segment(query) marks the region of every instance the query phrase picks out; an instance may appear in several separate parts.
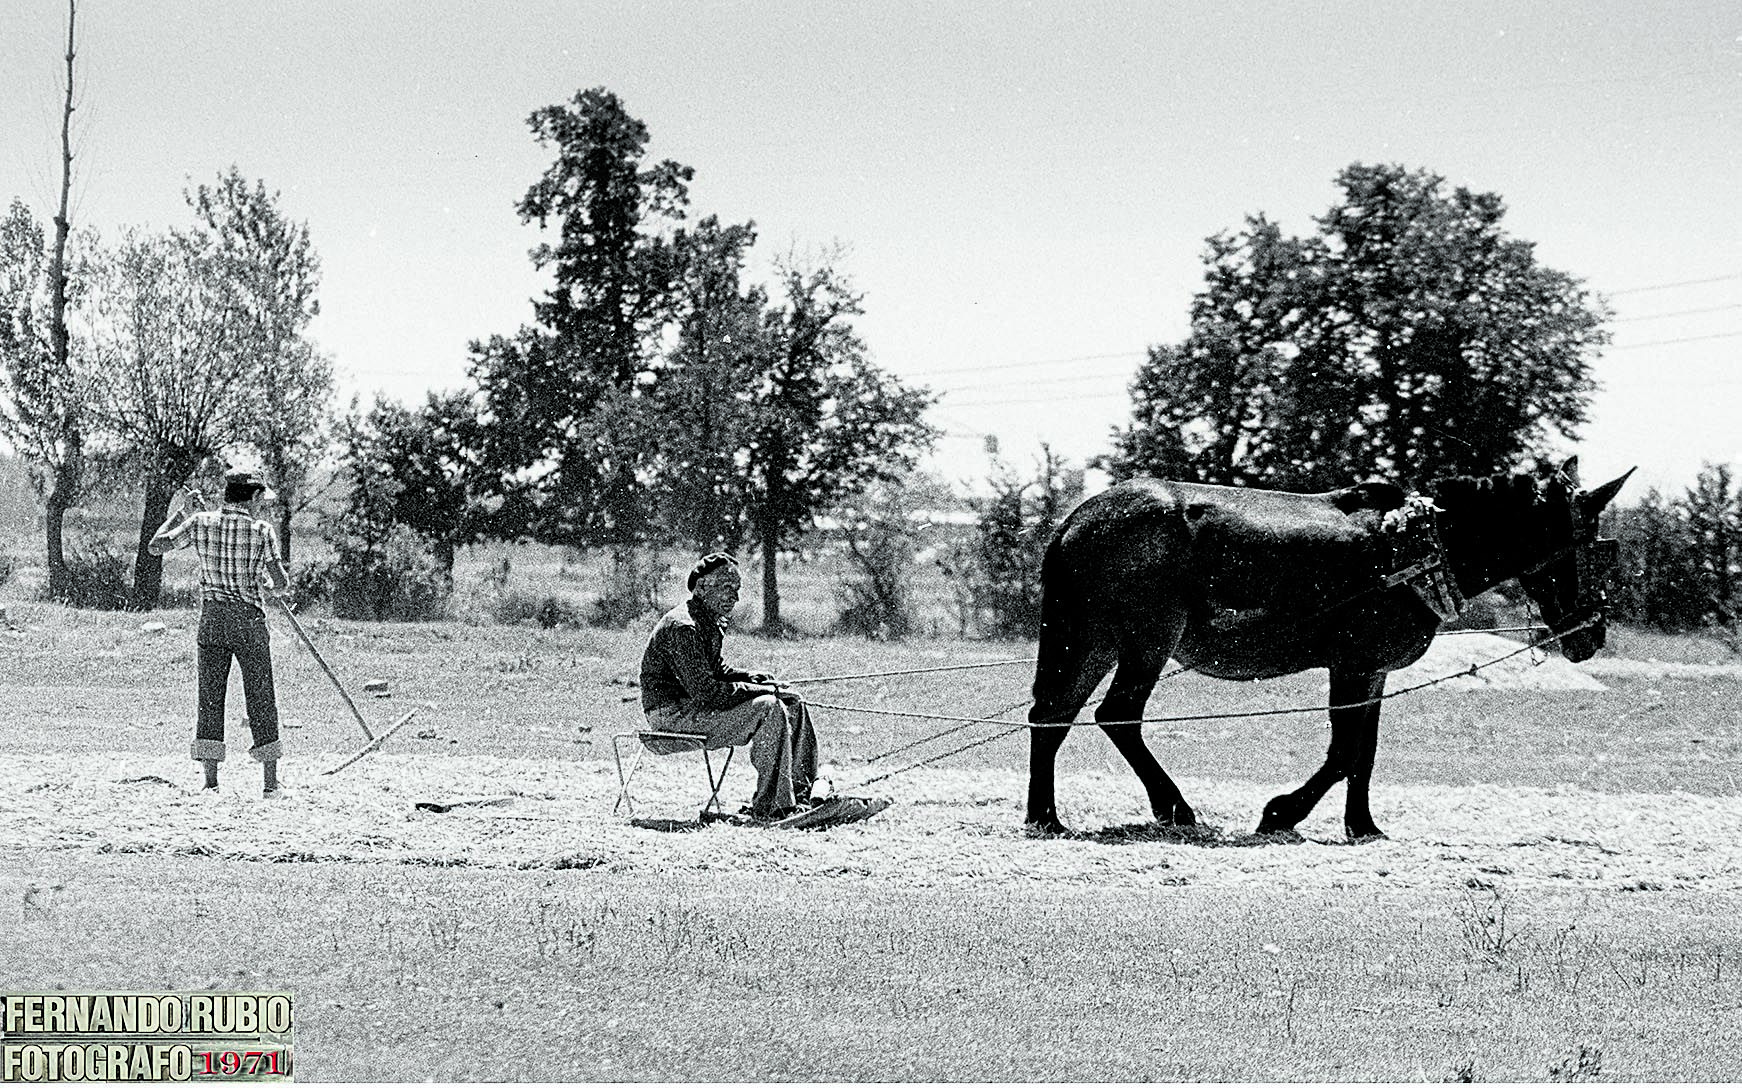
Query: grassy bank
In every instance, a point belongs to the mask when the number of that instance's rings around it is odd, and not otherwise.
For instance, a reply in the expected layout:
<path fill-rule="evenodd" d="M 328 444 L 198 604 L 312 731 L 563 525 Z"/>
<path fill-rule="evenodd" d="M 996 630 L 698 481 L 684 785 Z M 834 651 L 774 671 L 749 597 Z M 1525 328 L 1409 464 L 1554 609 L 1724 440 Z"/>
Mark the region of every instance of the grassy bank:
<path fill-rule="evenodd" d="M 1661 896 L 1645 916 L 1628 897 L 1532 898 L 1502 892 L 1251 894 L 1181 888 L 1152 893 L 885 890 L 869 882 L 574 872 L 509 874 L 393 868 L 137 860 L 89 857 L 65 872 L 69 893 L 0 938 L 10 984 L 37 982 L 142 990 L 285 988 L 297 994 L 298 1076 L 308 1080 L 1446 1080 L 1552 1081 L 1558 1070 L 1609 1079 L 1732 1080 L 1742 1072 L 1734 1010 L 1742 1000 L 1742 928 L 1731 904 Z"/>

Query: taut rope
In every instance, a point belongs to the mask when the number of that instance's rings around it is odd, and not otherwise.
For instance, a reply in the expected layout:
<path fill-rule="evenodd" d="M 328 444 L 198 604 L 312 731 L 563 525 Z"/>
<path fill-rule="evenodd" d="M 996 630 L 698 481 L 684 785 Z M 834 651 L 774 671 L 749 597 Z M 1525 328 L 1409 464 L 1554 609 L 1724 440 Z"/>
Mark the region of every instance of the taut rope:
<path fill-rule="evenodd" d="M 1345 704 L 1303 706 L 1252 711 L 1171 716 L 1093 723 L 1098 726 L 1137 726 L 1185 722 L 1270 717 L 1282 715 L 1358 709 L 1433 687 L 1463 676 L 1476 676 L 1482 670 L 1590 627 L 1599 622 L 1598 616 L 1593 616 L 1564 631 L 1552 633 L 1482 663 L 1369 699 Z M 1031 728 L 1069 728 L 1077 723 L 1036 724 L 1020 723 L 1012 725 L 1008 719 L 952 716 L 807 701 L 809 706 L 830 710 L 955 723 L 951 728 L 875 757 L 874 761 L 978 724 L 1007 725 L 1011 728 L 853 784 L 862 787 L 902 774 Z"/>
<path fill-rule="evenodd" d="M 1034 664 L 1039 658 L 1032 657 L 996 661 L 918 668 L 881 672 L 797 678 L 782 682 L 790 685 L 891 677 L 931 673 L 977 669 L 1020 664 Z"/>

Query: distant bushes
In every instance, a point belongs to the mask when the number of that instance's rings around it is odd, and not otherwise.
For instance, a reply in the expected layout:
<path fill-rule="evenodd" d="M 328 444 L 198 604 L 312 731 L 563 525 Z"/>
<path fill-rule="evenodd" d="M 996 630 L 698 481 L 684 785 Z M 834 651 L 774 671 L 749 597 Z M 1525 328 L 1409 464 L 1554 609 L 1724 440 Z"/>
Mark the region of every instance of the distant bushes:
<path fill-rule="evenodd" d="M 587 624 L 587 613 L 577 604 L 563 597 L 526 591 L 502 589 L 493 595 L 488 610 L 488 619 L 500 625 L 535 625 L 543 629 L 578 628 Z"/>
<path fill-rule="evenodd" d="M 1653 488 L 1632 506 L 1612 507 L 1604 513 L 1604 530 L 1619 540 L 1619 563 L 1610 592 L 1612 616 L 1672 632 L 1714 630 L 1735 648 L 1742 649 L 1742 497 L 1729 466 L 1706 465 L 1693 486 L 1679 496 L 1668 497 Z"/>
<path fill-rule="evenodd" d="M 975 501 L 977 521 L 972 538 L 940 552 L 937 563 L 954 585 L 962 633 L 974 630 L 994 638 L 1037 638 L 1041 616 L 1040 563 L 1057 525 L 1083 495 L 1083 472 L 1066 468 L 1064 462 L 1043 446 L 1043 459 L 1034 478 L 1024 479 L 1003 464 L 996 464 L 989 497 Z"/>
<path fill-rule="evenodd" d="M 655 561 L 635 551 L 614 554 L 602 581 L 601 591 L 588 613 L 588 621 L 595 627 L 623 628 L 643 617 L 658 612 L 660 599 L 670 575 L 669 566 Z"/>
<path fill-rule="evenodd" d="M 123 610 L 128 608 L 132 600 L 132 556 L 119 549 L 109 540 L 98 538 L 79 547 L 69 547 L 66 553 L 67 591 L 59 602 L 73 607 L 107 610 Z"/>
<path fill-rule="evenodd" d="M 438 566 L 424 537 L 404 527 L 395 527 L 383 540 L 362 541 L 340 534 L 327 536 L 335 558 L 325 563 L 307 565 L 293 577 L 291 597 L 299 607 L 325 601 L 335 617 L 343 619 L 389 621 L 426 621 L 446 618 L 452 578 Z"/>
<path fill-rule="evenodd" d="M 907 497 L 899 492 L 880 491 L 841 511 L 841 533 L 848 565 L 837 583 L 836 596 L 839 609 L 835 630 L 842 633 L 880 640 L 902 640 L 913 633 L 915 617 L 910 588 L 917 547 L 915 524 Z"/>

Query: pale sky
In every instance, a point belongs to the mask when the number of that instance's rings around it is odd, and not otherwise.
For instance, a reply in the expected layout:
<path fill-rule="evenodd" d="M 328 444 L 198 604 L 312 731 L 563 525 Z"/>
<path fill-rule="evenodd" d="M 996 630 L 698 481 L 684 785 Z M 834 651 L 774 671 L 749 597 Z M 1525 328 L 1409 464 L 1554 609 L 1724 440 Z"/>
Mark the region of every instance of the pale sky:
<path fill-rule="evenodd" d="M 343 390 L 410 400 L 462 383 L 467 341 L 517 329 L 547 282 L 526 257 L 540 237 L 512 208 L 551 157 L 529 138 L 526 115 L 595 85 L 612 89 L 651 131 L 650 155 L 694 166 L 692 215 L 758 223 L 760 258 L 839 243 L 868 311 L 858 326 L 880 366 L 947 394 L 932 418 L 948 432 L 936 462 L 954 479 L 983 477 L 982 435 L 997 434 L 1007 458 L 1026 469 L 1044 441 L 1075 462 L 1106 450 L 1108 431 L 1128 418 L 1126 387 L 1147 346 L 1182 337 L 1206 237 L 1261 211 L 1297 235 L 1334 199 L 1332 177 L 1351 161 L 1398 162 L 1507 199 L 1511 233 L 1538 244 L 1538 258 L 1613 297 L 1615 344 L 1594 369 L 1603 386 L 1577 452 L 1591 482 L 1638 464 L 1641 484 L 1679 490 L 1705 461 L 1742 463 L 1742 5 L 1731 0 L 1673 3 L 1403 3 L 771 2 L 663 3 L 80 0 L 75 224 L 103 229 L 187 224 L 182 190 L 235 166 L 281 192 L 285 211 L 309 224 L 325 270 L 316 338 L 341 371 Z M 54 198 L 65 0 L 7 0 L 0 14 L 0 202 L 19 195 L 46 219 Z"/>

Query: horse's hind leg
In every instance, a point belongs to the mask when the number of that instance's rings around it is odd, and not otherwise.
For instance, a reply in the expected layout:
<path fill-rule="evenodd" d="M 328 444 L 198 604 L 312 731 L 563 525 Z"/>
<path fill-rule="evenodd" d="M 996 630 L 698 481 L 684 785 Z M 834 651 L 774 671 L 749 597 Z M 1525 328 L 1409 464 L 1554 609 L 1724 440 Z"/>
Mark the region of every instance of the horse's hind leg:
<path fill-rule="evenodd" d="M 1043 632 L 1034 691 L 1034 704 L 1029 713 L 1031 745 L 1030 774 L 1025 822 L 1036 831 L 1056 834 L 1066 831 L 1056 812 L 1055 758 L 1077 714 L 1116 659 L 1112 644 L 1100 639 L 1088 638 L 1073 642 Z"/>
<path fill-rule="evenodd" d="M 1183 626 L 1183 619 L 1163 623 L 1159 639 L 1152 633 L 1140 642 L 1130 637 L 1121 646 L 1118 670 L 1096 716 L 1110 740 L 1131 765 L 1146 789 L 1155 819 L 1162 824 L 1195 825 L 1195 814 L 1146 744 L 1137 721 L 1143 719 L 1145 706 Z"/>
<path fill-rule="evenodd" d="M 1271 799 L 1265 806 L 1258 833 L 1287 832 L 1307 816 L 1330 787 L 1339 780 L 1348 779 L 1344 828 L 1350 839 L 1359 841 L 1384 835 L 1371 818 L 1368 787 L 1376 751 L 1380 704 L 1386 675 L 1382 673 L 1342 673 L 1333 668 L 1330 679 L 1331 739 L 1324 763 L 1298 790 Z"/>

